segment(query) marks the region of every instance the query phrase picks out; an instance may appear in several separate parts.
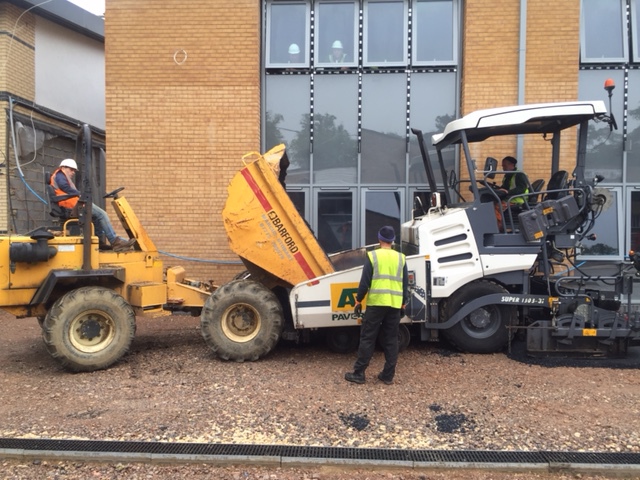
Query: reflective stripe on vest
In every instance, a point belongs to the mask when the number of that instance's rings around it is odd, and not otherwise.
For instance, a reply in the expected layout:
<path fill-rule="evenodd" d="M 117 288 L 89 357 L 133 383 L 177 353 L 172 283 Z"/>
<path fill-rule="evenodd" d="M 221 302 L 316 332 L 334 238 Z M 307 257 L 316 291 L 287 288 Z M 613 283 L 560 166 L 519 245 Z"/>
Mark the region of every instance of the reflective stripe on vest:
<path fill-rule="evenodd" d="M 67 195 L 67 193 L 60 188 L 55 180 L 55 176 L 60 172 L 66 177 L 68 182 L 71 187 L 75 188 L 75 185 L 71 179 L 59 168 L 50 176 L 50 185 L 54 188 L 56 196 Z M 72 197 L 65 200 L 59 201 L 58 205 L 65 208 L 72 209 L 75 207 L 79 199 L 78 197 Z"/>
<path fill-rule="evenodd" d="M 367 297 L 367 305 L 372 306 L 388 306 L 396 308 L 401 308 L 403 299 L 403 280 L 402 276 L 405 259 L 404 255 L 392 249 L 378 249 L 368 253 L 369 258 L 372 263 L 373 269 L 372 282 Z"/>
<path fill-rule="evenodd" d="M 515 189 L 516 185 L 516 177 L 517 173 L 514 173 L 511 177 L 509 183 L 509 190 Z M 524 197 L 520 196 L 510 199 L 510 203 L 513 204 L 524 204 Z M 524 189 L 526 190 L 522 193 L 525 194 L 529 193 L 528 187 Z"/>

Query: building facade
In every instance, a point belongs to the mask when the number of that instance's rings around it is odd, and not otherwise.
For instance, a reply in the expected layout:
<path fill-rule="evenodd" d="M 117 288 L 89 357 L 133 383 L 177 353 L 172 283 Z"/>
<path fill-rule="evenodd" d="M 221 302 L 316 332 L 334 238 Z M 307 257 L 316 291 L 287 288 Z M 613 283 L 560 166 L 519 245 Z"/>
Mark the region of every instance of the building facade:
<path fill-rule="evenodd" d="M 94 175 L 96 191 L 104 187 L 104 137 L 105 115 L 104 88 L 104 25 L 102 20 L 67 2 L 59 1 L 43 4 L 34 0 L 0 1 L 0 103 L 5 113 L 5 121 L 0 124 L 0 133 L 5 141 L 0 165 L 0 196 L 6 208 L 0 208 L 0 231 L 23 234 L 41 226 L 51 224 L 45 188 L 46 171 L 51 173 L 64 158 L 77 156 L 76 143 L 81 124 L 89 124 L 94 134 Z M 82 166 L 79 181 L 85 170 Z"/>
<path fill-rule="evenodd" d="M 328 252 L 374 242 L 381 223 L 397 225 L 410 218 L 414 196 L 426 195 L 426 181 L 412 127 L 424 131 L 425 137 L 442 130 L 448 121 L 477 109 L 518 104 L 608 98 L 602 84 L 609 77 L 617 82 L 612 106 L 620 129 L 595 132 L 588 159 L 588 174 L 602 174 L 613 191 L 614 206 L 602 214 L 596 247 L 586 249 L 584 259 L 619 262 L 628 248 L 640 246 L 640 167 L 635 167 L 633 140 L 640 94 L 633 95 L 636 69 L 636 0 L 559 0 L 551 3 L 538 0 L 334 0 L 192 1 L 187 5 L 177 0 L 106 0 L 106 117 L 109 187 L 127 186 L 126 194 L 161 250 L 193 260 L 188 269 L 221 284 L 242 268 L 228 246 L 221 216 L 228 182 L 242 165 L 242 155 L 285 142 L 291 163 L 287 180 L 288 192 Z M 522 141 L 495 140 L 474 146 L 474 158 L 516 156 L 531 180 L 550 178 L 549 153 Z M 572 170 L 576 139 L 565 135 L 561 149 L 561 168 Z M 457 170 L 458 152 L 452 150 L 446 160 L 446 169 Z"/>

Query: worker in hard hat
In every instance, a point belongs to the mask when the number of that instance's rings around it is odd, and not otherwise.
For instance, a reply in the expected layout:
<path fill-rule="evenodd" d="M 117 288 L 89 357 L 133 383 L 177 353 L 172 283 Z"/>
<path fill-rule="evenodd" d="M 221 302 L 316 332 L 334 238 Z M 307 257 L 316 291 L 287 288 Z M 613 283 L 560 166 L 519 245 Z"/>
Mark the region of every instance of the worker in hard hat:
<path fill-rule="evenodd" d="M 339 40 L 335 40 L 332 45 L 332 51 L 330 55 L 329 54 L 329 59 L 330 63 L 343 63 L 346 59 L 346 54 L 344 53 L 343 46 L 342 42 Z"/>
<path fill-rule="evenodd" d="M 288 63 L 301 63 L 300 56 L 300 49 L 298 45 L 299 44 L 293 43 L 288 48 L 289 59 Z"/>
<path fill-rule="evenodd" d="M 56 196 L 61 195 L 78 195 L 71 198 L 59 201 L 57 205 L 71 210 L 75 210 L 80 196 L 80 192 L 76 187 L 73 180 L 78 169 L 77 163 L 74 159 L 68 158 L 61 161 L 59 168 L 54 171 L 50 178 L 50 184 L 53 188 Z M 92 220 L 95 230 L 95 234 L 99 237 L 106 236 L 113 250 L 119 252 L 130 250 L 136 241 L 135 239 L 131 239 L 127 240 L 116 235 L 116 234 L 106 212 L 95 204 L 92 204 Z"/>

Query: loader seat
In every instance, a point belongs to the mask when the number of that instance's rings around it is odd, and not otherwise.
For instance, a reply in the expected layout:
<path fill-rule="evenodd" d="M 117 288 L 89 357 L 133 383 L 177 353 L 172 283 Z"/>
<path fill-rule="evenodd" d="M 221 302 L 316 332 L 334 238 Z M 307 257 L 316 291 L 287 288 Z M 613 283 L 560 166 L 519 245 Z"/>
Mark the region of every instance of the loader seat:
<path fill-rule="evenodd" d="M 526 202 L 530 208 L 534 206 L 539 202 L 540 193 L 545 184 L 546 183 L 544 179 L 538 179 L 531 183 L 530 186 L 529 193 L 531 194 L 527 196 Z"/>
<path fill-rule="evenodd" d="M 78 195 L 67 194 L 63 195 L 55 195 L 55 189 L 50 184 L 51 172 L 45 172 L 45 185 L 49 209 L 49 214 L 53 217 L 60 219 L 63 222 L 71 218 L 76 218 L 71 209 L 60 206 L 58 202 L 74 197 L 78 197 Z"/>
<path fill-rule="evenodd" d="M 563 170 L 559 170 L 552 175 L 549 181 L 547 188 L 547 193 L 543 196 L 543 200 L 556 200 L 562 196 L 565 196 L 567 193 L 566 189 L 568 185 L 568 172 Z"/>

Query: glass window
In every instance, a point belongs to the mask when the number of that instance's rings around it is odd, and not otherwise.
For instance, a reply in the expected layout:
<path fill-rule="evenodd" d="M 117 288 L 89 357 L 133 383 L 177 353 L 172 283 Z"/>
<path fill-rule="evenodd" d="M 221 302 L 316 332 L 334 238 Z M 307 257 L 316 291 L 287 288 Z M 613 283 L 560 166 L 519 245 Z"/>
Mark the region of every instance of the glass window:
<path fill-rule="evenodd" d="M 630 228 L 630 241 L 629 248 L 625 249 L 625 251 L 632 250 L 636 252 L 640 251 L 640 191 L 631 191 L 631 196 Z"/>
<path fill-rule="evenodd" d="M 355 2 L 320 2 L 317 6 L 316 27 L 317 40 L 315 50 L 315 64 L 329 66 L 339 64 L 346 66 L 352 66 L 357 65 L 357 18 Z"/>
<path fill-rule="evenodd" d="M 620 91 L 614 94 L 612 99 L 613 103 L 612 109 L 618 124 L 618 130 L 610 131 L 608 124 L 590 122 L 589 127 L 585 178 L 592 178 L 597 174 L 603 175 L 606 182 L 622 182 L 623 137 L 622 128 L 624 94 Z M 607 92 L 603 88 L 606 78 L 612 78 L 622 91 L 624 83 L 624 72 L 620 70 L 581 70 L 579 80 L 579 100 L 607 100 Z"/>
<path fill-rule="evenodd" d="M 402 195 L 400 191 L 365 191 L 365 224 L 364 228 L 365 238 L 365 245 L 378 244 L 377 233 L 382 226 L 389 225 L 393 227 L 399 242 L 402 205 L 401 199 Z"/>
<path fill-rule="evenodd" d="M 322 191 L 318 193 L 317 201 L 318 223 L 316 230 L 317 237 L 320 244 L 327 254 L 353 248 L 353 193 L 349 191 L 337 192 L 328 192 Z"/>
<path fill-rule="evenodd" d="M 294 205 L 298 213 L 307 221 L 309 217 L 307 197 L 308 190 L 296 189 L 287 189 L 287 193 Z"/>
<path fill-rule="evenodd" d="M 401 65 L 406 64 L 407 14 L 404 0 L 388 1 L 369 1 L 364 12 L 364 65 Z"/>
<path fill-rule="evenodd" d="M 585 239 L 583 242 L 583 248 L 580 257 L 589 256 L 596 256 L 600 257 L 605 256 L 622 258 L 622 247 L 620 243 L 619 227 L 621 223 L 620 215 L 622 210 L 619 204 L 619 189 L 611 189 L 612 202 L 610 206 L 606 205 L 602 212 L 595 222 L 595 226 L 591 232 L 596 235 L 596 240 L 592 241 Z"/>
<path fill-rule="evenodd" d="M 626 148 L 627 154 L 627 181 L 632 182 L 640 182 L 640 70 L 630 70 L 628 73 L 628 106 L 627 129 L 627 144 Z M 616 119 L 620 128 L 622 127 L 620 118 L 616 114 Z M 618 92 L 619 97 L 623 92 Z M 616 94 L 614 90 L 614 99 Z"/>
<path fill-rule="evenodd" d="M 287 155 L 291 163 L 288 171 L 287 184 L 310 183 L 310 125 L 309 121 L 310 103 L 310 80 L 308 75 L 266 75 L 266 84 L 265 143 L 265 151 L 283 142 L 287 147 Z"/>
<path fill-rule="evenodd" d="M 456 118 L 456 73 L 452 72 L 445 73 L 411 74 L 410 127 L 422 130 L 437 183 L 442 184 L 442 177 L 436 152 L 431 143 L 431 136 L 435 133 L 441 133 L 449 122 Z M 411 133 L 409 149 L 409 183 L 424 186 L 428 185 L 425 169 L 416 136 Z M 443 151 L 445 168 L 449 172 L 455 168 L 455 149 L 451 147 Z"/>
<path fill-rule="evenodd" d="M 626 7 L 623 7 L 624 0 L 582 0 L 581 37 L 581 61 L 586 63 L 593 62 L 600 62 L 625 61 L 627 57 Z"/>
<path fill-rule="evenodd" d="M 455 21 L 454 0 L 416 0 L 414 4 L 413 22 L 415 31 L 413 38 L 413 63 L 417 65 L 436 64 L 453 64 L 457 61 L 456 46 L 457 27 Z"/>
<path fill-rule="evenodd" d="M 638 0 L 631 0 L 631 19 L 633 43 L 633 60 L 636 62 L 640 61 L 640 50 L 639 52 L 640 45 L 639 41 L 640 39 L 639 31 L 640 27 L 640 5 L 638 5 Z"/>
<path fill-rule="evenodd" d="M 362 89 L 362 132 L 361 155 L 361 183 L 392 184 L 404 183 L 406 178 L 406 84 L 406 74 L 370 74 L 363 76 Z"/>
<path fill-rule="evenodd" d="M 358 76 L 350 74 L 341 75 L 315 75 L 315 99 L 313 145 L 313 160 L 314 182 L 322 184 L 334 184 L 356 183 L 358 147 L 357 137 L 358 127 Z"/>
<path fill-rule="evenodd" d="M 273 2 L 269 4 L 267 26 L 267 67 L 284 67 L 293 64 L 301 66 L 308 66 L 309 50 L 307 41 L 309 28 L 309 20 L 308 8 L 305 3 L 281 2 Z"/>

